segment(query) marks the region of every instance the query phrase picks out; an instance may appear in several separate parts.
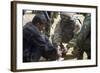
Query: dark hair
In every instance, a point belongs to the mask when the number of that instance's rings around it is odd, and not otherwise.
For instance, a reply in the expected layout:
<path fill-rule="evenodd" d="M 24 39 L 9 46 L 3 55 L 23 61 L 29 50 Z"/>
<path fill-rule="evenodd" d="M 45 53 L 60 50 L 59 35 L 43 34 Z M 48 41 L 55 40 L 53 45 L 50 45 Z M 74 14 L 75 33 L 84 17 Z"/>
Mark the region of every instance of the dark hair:
<path fill-rule="evenodd" d="M 36 14 L 33 19 L 32 22 L 35 26 L 37 23 L 43 24 L 47 24 L 47 20 L 44 14 Z"/>

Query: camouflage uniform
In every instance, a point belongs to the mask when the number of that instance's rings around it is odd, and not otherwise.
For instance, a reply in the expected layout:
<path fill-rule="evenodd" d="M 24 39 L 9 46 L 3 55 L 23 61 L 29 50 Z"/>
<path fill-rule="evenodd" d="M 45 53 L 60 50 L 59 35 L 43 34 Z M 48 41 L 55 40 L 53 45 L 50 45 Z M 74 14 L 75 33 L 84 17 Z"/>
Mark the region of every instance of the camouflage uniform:
<path fill-rule="evenodd" d="M 91 57 L 91 44 L 90 46 L 91 40 L 91 35 L 90 37 L 91 33 L 91 15 L 89 14 L 87 14 L 83 23 L 83 25 L 80 32 L 74 36 L 74 38 L 68 43 L 68 47 L 78 47 L 80 52 L 79 51 L 78 58 L 81 59 L 82 59 L 83 55 L 84 50 L 87 54 L 88 56 L 88 59 L 92 58 Z"/>
<path fill-rule="evenodd" d="M 53 39 L 53 43 L 57 43 L 55 44 L 59 45 L 59 43 L 64 42 L 64 43 L 68 43 L 72 38 L 74 34 L 74 30 L 75 24 L 73 20 L 71 18 L 73 14 L 74 13 L 61 13 L 61 19 L 59 23 L 57 24 L 54 34 Z"/>

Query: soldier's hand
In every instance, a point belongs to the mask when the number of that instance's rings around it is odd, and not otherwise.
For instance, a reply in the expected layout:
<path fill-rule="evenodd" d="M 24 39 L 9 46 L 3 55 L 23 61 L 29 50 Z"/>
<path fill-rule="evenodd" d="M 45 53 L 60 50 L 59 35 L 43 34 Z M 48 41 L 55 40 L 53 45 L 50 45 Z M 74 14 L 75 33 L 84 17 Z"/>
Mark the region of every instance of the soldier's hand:
<path fill-rule="evenodd" d="M 69 42 L 66 47 L 68 48 L 68 49 L 72 47 L 76 47 L 77 46 L 75 42 Z"/>

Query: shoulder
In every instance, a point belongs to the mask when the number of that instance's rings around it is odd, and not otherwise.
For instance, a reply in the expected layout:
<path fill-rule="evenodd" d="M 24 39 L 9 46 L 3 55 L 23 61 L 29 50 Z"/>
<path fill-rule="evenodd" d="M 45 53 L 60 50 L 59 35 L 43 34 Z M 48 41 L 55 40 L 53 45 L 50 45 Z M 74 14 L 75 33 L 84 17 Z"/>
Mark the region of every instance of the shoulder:
<path fill-rule="evenodd" d="M 27 24 L 23 26 L 23 34 L 27 34 L 33 36 L 31 35 L 38 36 L 40 35 L 40 33 L 38 29 L 35 25 L 32 24 L 32 22 L 28 22 Z"/>
<path fill-rule="evenodd" d="M 27 24 L 23 26 L 23 30 L 27 30 L 35 32 L 33 31 L 38 32 L 39 32 L 36 26 L 31 23 L 33 22 L 28 22 Z"/>

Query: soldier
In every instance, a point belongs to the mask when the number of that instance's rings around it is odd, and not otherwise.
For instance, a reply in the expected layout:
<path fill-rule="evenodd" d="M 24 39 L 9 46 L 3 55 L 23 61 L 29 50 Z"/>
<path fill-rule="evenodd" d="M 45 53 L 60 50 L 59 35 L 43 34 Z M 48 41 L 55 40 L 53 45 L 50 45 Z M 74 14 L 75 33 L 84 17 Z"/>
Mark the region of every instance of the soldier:
<path fill-rule="evenodd" d="M 41 33 L 44 29 L 47 23 L 47 21 L 44 14 L 36 14 L 32 21 L 33 22 L 28 22 L 25 26 L 24 24 L 23 31 L 23 62 L 35 62 L 39 61 L 39 60 L 41 56 L 45 58 L 47 59 L 45 60 L 56 60 L 57 58 L 57 51 L 49 41 L 48 38 Z"/>
<path fill-rule="evenodd" d="M 71 15 L 72 17 L 73 13 L 67 13 L 64 12 L 60 13 L 60 18 L 61 18 L 57 25 L 55 29 L 53 39 L 52 37 L 53 43 L 54 44 L 61 45 L 59 44 L 63 42 L 64 43 L 68 43 L 72 38 L 74 34 L 74 32 L 75 24 L 73 20 L 71 20 Z"/>
<path fill-rule="evenodd" d="M 76 35 L 75 35 L 73 39 L 69 42 L 67 47 L 73 47 L 78 48 L 78 52 L 79 50 L 77 57 L 78 55 L 78 59 L 83 59 L 83 52 L 85 51 L 87 53 L 88 57 L 88 59 L 91 59 L 91 44 L 90 46 L 91 42 L 91 35 L 90 37 L 91 33 L 91 15 L 90 14 L 86 14 L 85 19 L 83 23 L 83 25 L 80 32 Z"/>

